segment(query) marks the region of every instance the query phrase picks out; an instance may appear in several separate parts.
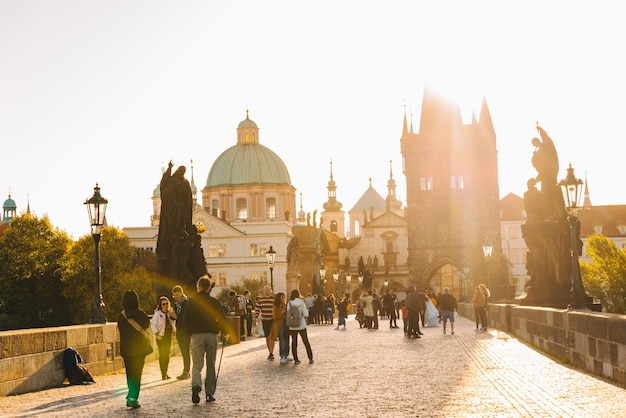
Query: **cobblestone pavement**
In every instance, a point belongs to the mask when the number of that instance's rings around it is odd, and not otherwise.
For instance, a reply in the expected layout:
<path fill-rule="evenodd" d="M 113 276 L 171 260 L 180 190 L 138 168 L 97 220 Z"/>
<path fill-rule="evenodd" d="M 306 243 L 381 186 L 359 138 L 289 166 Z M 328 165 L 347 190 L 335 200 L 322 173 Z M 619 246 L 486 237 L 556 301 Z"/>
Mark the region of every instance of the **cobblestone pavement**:
<path fill-rule="evenodd" d="M 307 328 L 316 363 L 309 365 L 301 339 L 298 352 L 302 365 L 280 364 L 278 360 L 268 361 L 264 339 L 255 337 L 236 345 L 227 346 L 224 351 L 214 403 L 201 402 L 198 406 L 191 403 L 190 381 L 161 380 L 157 360 L 145 366 L 140 398 L 141 409 L 131 410 L 125 407 L 126 385 L 124 372 L 96 377 L 97 384 L 88 386 L 66 386 L 28 394 L 0 398 L 0 415 L 11 417 L 105 417 L 113 416 L 164 417 L 218 416 L 223 417 L 587 417 L 591 416 L 626 417 L 626 390 L 609 382 L 565 366 L 537 352 L 508 334 L 495 330 L 475 333 L 472 321 L 457 317 L 456 335 L 443 335 L 441 327 L 425 328 L 422 339 L 406 339 L 401 329 L 389 329 L 388 321 L 381 320 L 379 330 L 359 329 L 357 321 L 348 321 L 348 331 L 334 331 L 334 325 L 313 325 Z M 182 369 L 182 358 L 172 357 L 169 374 L 176 377 Z M 278 346 L 273 353 L 278 357 Z"/>

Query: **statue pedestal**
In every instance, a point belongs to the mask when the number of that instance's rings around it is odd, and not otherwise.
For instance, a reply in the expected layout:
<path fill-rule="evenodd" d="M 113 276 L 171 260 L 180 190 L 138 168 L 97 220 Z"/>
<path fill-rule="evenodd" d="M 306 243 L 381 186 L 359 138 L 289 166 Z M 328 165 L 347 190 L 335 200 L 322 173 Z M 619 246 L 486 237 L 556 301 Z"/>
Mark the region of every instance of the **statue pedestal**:
<path fill-rule="evenodd" d="M 296 272 L 287 272 L 286 279 L 286 293 L 287 299 L 288 301 L 292 290 L 296 289 L 300 290 L 300 288 L 301 274 L 300 274 Z"/>

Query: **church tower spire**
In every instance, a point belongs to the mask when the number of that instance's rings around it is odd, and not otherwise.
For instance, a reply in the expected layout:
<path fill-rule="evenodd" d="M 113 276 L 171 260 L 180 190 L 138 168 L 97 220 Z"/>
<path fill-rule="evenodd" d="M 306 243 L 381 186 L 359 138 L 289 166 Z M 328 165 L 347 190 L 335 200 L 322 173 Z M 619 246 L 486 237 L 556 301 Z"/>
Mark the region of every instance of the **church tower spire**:
<path fill-rule="evenodd" d="M 333 177 L 332 160 L 330 160 L 330 179 L 327 186 L 328 192 L 328 201 L 323 204 L 324 211 L 321 214 L 325 225 L 321 225 L 322 227 L 326 227 L 330 232 L 335 234 L 341 238 L 345 238 L 345 227 L 344 229 L 345 220 L 344 211 L 341 209 L 343 205 L 337 201 L 336 191 L 337 187 Z"/>
<path fill-rule="evenodd" d="M 388 191 L 386 200 L 387 204 L 387 211 L 391 211 L 400 210 L 403 204 L 397 199 L 396 192 L 396 183 L 394 179 L 393 180 L 392 160 L 390 160 L 389 163 L 390 166 L 389 179 L 387 183 L 387 187 Z"/>
<path fill-rule="evenodd" d="M 583 208 L 591 208 L 592 206 L 590 199 L 588 185 L 587 174 L 585 171 L 585 186 L 584 193 Z"/>

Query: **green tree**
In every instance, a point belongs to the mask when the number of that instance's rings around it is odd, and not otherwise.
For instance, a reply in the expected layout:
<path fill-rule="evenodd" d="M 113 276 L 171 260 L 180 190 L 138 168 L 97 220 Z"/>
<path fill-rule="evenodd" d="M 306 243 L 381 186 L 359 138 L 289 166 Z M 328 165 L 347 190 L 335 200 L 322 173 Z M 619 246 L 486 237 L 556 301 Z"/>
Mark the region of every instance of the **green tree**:
<path fill-rule="evenodd" d="M 587 255 L 593 260 L 590 262 L 581 262 L 581 274 L 584 286 L 588 294 L 599 300 L 606 311 L 614 313 L 626 314 L 626 252 L 620 249 L 609 239 L 603 235 L 594 234 L 588 237 L 586 248 Z"/>
<path fill-rule="evenodd" d="M 121 302 L 125 291 L 130 289 L 138 293 L 142 307 L 150 312 L 154 307 L 155 296 L 152 287 L 151 276 L 144 266 L 137 265 L 140 259 L 136 257 L 135 249 L 122 231 L 114 227 L 103 227 L 100 242 L 101 287 L 105 309 L 105 318 L 110 321 L 116 321 L 118 314 L 121 310 Z M 85 235 L 74 244 L 68 254 L 64 267 L 63 280 L 65 284 L 64 295 L 68 302 L 68 308 L 71 312 L 74 323 L 85 323 L 89 321 L 94 301 L 95 271 L 95 244 L 92 235 Z"/>
<path fill-rule="evenodd" d="M 62 262 L 72 242 L 66 232 L 53 228 L 47 216 L 40 218 L 27 213 L 14 218 L 0 240 L 0 329 L 15 329 L 64 325 L 70 323 L 71 319 L 66 308 L 67 302 L 62 296 Z"/>

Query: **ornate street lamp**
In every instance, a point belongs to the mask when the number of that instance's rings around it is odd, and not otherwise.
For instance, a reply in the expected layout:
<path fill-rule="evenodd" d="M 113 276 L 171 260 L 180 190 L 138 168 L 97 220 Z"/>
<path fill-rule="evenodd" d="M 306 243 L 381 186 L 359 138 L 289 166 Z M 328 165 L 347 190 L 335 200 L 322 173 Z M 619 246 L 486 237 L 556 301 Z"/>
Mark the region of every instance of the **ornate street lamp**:
<path fill-rule="evenodd" d="M 489 241 L 490 240 L 486 239 L 484 244 L 483 245 L 483 254 L 485 258 L 485 259 L 489 260 L 492 255 L 493 247 L 489 242 Z"/>
<path fill-rule="evenodd" d="M 358 278 L 360 287 L 362 287 L 364 278 L 362 274 L 359 274 Z"/>
<path fill-rule="evenodd" d="M 578 252 L 580 236 L 580 223 L 577 217 L 577 212 L 581 195 L 583 181 L 575 177 L 574 170 L 570 164 L 567 170 L 567 177 L 558 183 L 562 188 L 563 195 L 569 215 L 568 219 L 570 226 L 571 250 L 571 304 L 572 308 L 577 309 L 583 309 L 586 307 L 585 298 L 585 293 L 580 273 L 579 256 Z"/>
<path fill-rule="evenodd" d="M 272 290 L 274 290 L 273 275 L 273 270 L 275 262 L 276 253 L 273 249 L 272 245 L 271 244 L 269 249 L 266 253 L 267 260 L 270 271 L 270 277 L 271 283 L 270 283 Z"/>
<path fill-rule="evenodd" d="M 91 323 L 96 324 L 106 323 L 106 319 L 104 313 L 104 304 L 101 292 L 101 279 L 100 256 L 99 246 L 102 229 L 105 224 L 105 217 L 108 200 L 102 197 L 100 193 L 100 189 L 97 182 L 96 184 L 93 196 L 84 203 L 87 207 L 91 228 L 91 233 L 93 237 L 95 245 L 95 273 L 94 296 L 94 301 L 92 311 Z"/>
<path fill-rule="evenodd" d="M 337 293 L 338 286 L 339 282 L 339 274 L 336 270 L 333 274 L 333 278 L 335 286 L 335 293 Z"/>
<path fill-rule="evenodd" d="M 346 281 L 348 286 L 348 292 L 349 298 L 351 295 L 351 281 L 352 277 L 350 272 L 348 271 L 345 276 L 346 277 Z"/>

